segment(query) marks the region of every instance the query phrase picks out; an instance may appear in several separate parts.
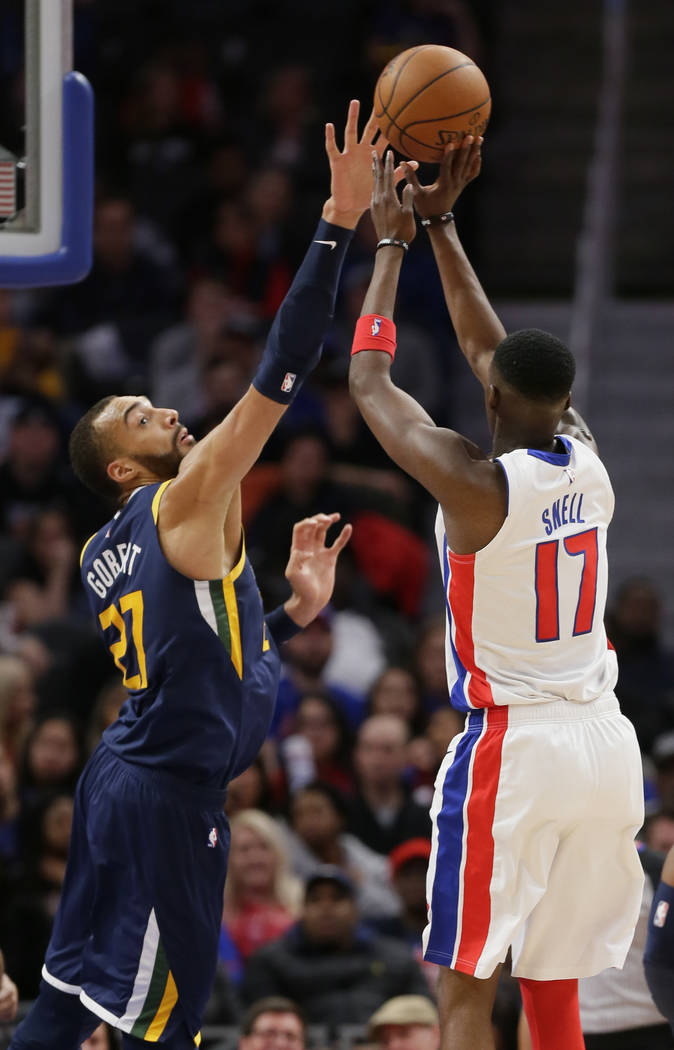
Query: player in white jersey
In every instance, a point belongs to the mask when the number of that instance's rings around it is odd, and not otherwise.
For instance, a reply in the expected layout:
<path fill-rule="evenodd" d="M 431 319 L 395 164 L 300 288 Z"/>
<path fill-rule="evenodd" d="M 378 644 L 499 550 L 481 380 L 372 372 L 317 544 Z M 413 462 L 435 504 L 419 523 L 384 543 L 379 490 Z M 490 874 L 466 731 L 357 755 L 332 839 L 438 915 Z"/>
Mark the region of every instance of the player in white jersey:
<path fill-rule="evenodd" d="M 519 977 L 534 1050 L 580 1050 L 584 1046 L 578 1011 L 577 979 L 623 963 L 639 912 L 643 876 L 633 839 L 644 817 L 641 766 L 634 728 L 622 715 L 613 692 L 618 667 L 602 623 L 607 590 L 606 533 L 613 511 L 613 492 L 591 435 L 569 401 L 575 366 L 571 352 L 555 337 L 535 329 L 506 336 L 461 247 L 450 210 L 463 187 L 479 173 L 481 140 L 447 150 L 436 184 L 422 187 L 410 168 L 401 204 L 394 189 L 392 155 L 383 164 L 374 156 L 375 182 L 371 211 L 379 240 L 373 275 L 356 330 L 350 372 L 351 390 L 365 419 L 390 457 L 422 484 L 439 502 L 437 536 L 446 597 L 448 676 L 453 706 L 466 711 L 466 729 L 452 741 L 438 774 L 432 810 L 433 844 L 428 873 L 429 922 L 424 934 L 425 959 L 441 964 L 439 989 L 443 1050 L 487 1050 L 494 1047 L 489 1020 L 500 966 L 511 947 L 514 973 Z M 489 456 L 456 432 L 436 426 L 420 405 L 392 383 L 389 371 L 396 344 L 393 315 L 400 265 L 416 232 L 415 207 L 429 233 L 458 342 L 483 387 L 493 446 Z"/>

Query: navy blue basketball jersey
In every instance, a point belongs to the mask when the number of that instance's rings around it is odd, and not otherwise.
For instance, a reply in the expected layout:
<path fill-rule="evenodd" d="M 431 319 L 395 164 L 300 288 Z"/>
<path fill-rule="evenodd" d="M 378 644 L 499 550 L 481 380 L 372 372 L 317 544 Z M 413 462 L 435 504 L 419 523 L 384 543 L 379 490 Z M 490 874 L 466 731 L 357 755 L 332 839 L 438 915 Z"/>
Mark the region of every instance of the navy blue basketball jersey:
<path fill-rule="evenodd" d="M 250 764 L 264 740 L 272 716 L 281 665 L 275 644 L 266 629 L 261 597 L 243 542 L 239 561 L 224 579 L 194 581 L 173 569 L 161 551 L 156 524 L 161 497 L 169 482 L 139 488 L 113 519 L 89 540 L 82 553 L 81 568 L 84 587 L 102 637 L 130 692 L 117 721 L 104 732 L 103 740 L 112 751 L 132 763 L 161 768 L 191 782 L 220 788 Z"/>

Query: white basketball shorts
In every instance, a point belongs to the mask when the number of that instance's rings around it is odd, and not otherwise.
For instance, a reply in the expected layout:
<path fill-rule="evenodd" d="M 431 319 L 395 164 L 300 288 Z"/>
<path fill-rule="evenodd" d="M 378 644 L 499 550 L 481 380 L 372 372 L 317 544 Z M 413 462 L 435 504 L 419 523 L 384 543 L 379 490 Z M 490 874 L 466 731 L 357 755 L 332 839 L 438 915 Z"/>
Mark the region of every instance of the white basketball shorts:
<path fill-rule="evenodd" d="M 469 712 L 465 730 L 452 740 L 436 779 L 432 808 L 433 840 L 427 880 L 429 919 L 423 936 L 424 958 L 480 978 L 490 977 L 511 946 L 514 975 L 540 981 L 590 976 L 610 966 L 622 966 L 633 935 L 641 901 L 643 873 L 633 839 L 643 821 L 643 784 L 640 754 L 633 726 L 621 713 L 613 695 L 584 704 L 563 701 L 516 707 L 493 707 Z"/>

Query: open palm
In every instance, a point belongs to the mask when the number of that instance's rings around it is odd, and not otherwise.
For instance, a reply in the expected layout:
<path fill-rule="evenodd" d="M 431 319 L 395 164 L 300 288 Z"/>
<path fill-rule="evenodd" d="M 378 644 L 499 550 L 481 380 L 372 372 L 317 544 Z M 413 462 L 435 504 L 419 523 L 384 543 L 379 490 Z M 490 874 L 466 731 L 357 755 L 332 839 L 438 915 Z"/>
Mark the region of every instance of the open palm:
<path fill-rule="evenodd" d="M 340 514 L 318 514 L 294 524 L 290 556 L 286 569 L 285 575 L 293 590 L 293 597 L 289 600 L 297 608 L 293 610 L 293 618 L 306 624 L 313 620 L 330 599 L 334 587 L 337 558 L 350 539 L 353 526 L 346 524 L 331 547 L 325 545 L 326 534 L 330 526 L 339 520 Z"/>

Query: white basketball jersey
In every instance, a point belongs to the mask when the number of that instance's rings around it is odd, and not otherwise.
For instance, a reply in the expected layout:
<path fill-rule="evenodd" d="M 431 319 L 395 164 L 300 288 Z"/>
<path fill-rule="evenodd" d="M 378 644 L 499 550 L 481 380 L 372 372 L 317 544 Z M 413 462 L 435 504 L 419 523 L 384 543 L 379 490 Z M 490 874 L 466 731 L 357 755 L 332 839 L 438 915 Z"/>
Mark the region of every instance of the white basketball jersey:
<path fill-rule="evenodd" d="M 462 710 L 500 705 L 520 705 L 562 700 L 584 703 L 611 692 L 617 679 L 617 658 L 606 636 L 603 620 L 607 593 L 606 532 L 613 513 L 614 497 L 608 474 L 598 457 L 583 443 L 566 436 L 559 437 L 567 452 L 548 453 L 520 448 L 497 458 L 508 481 L 507 517 L 495 538 L 476 554 L 456 554 L 448 549 L 441 508 L 437 515 L 436 532 L 446 598 L 447 622 L 446 649 L 448 682 L 452 704 Z"/>

